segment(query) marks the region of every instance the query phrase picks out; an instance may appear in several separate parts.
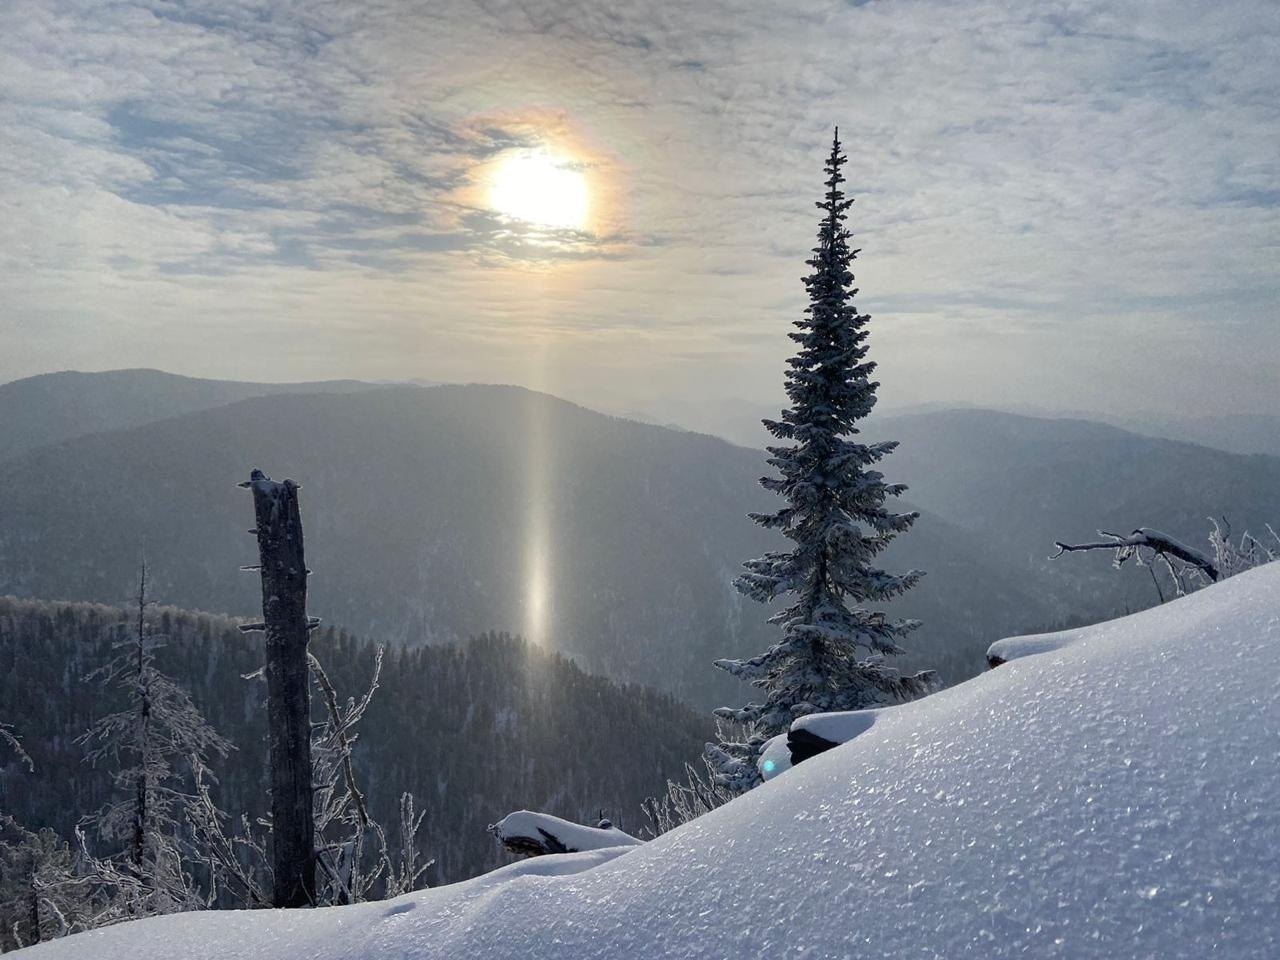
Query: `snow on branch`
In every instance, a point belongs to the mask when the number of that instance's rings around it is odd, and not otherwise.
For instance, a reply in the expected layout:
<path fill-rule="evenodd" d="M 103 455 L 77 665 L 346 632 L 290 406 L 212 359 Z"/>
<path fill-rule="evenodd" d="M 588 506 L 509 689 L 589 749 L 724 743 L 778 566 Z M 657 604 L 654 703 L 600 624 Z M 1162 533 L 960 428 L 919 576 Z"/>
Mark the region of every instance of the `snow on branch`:
<path fill-rule="evenodd" d="M 602 819 L 597 827 L 588 827 L 547 814 L 522 810 L 510 814 L 489 827 L 489 831 L 511 853 L 525 857 L 532 857 L 553 854 L 579 852 L 625 846 L 640 845 L 643 841 L 618 829 L 607 819 Z"/>
<path fill-rule="evenodd" d="M 1117 567 L 1136 555 L 1139 548 L 1149 548 L 1156 554 L 1163 557 L 1172 557 L 1186 564 L 1196 567 L 1211 581 L 1220 580 L 1220 572 L 1217 565 L 1208 555 L 1185 544 L 1175 538 L 1152 528 L 1143 527 L 1135 529 L 1130 535 L 1121 535 L 1099 530 L 1099 535 L 1108 539 L 1103 541 L 1080 544 L 1069 544 L 1055 540 L 1056 553 L 1052 557 L 1059 557 L 1065 552 L 1111 549 L 1116 551 L 1114 563 Z"/>

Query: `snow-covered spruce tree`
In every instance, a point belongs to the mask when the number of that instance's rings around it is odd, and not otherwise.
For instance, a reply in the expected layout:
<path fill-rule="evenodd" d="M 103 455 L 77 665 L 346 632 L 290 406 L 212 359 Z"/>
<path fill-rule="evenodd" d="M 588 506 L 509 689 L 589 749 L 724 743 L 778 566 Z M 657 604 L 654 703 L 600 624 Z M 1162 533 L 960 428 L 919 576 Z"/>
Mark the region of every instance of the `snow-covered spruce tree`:
<path fill-rule="evenodd" d="M 845 220 L 852 201 L 841 191 L 843 156 L 837 130 L 826 166 L 826 195 L 817 205 L 823 214 L 806 284 L 810 304 L 790 335 L 800 348 L 788 362 L 785 385 L 790 404 L 778 420 L 764 420 L 765 427 L 781 444 L 769 447 L 769 462 L 780 474 L 761 479 L 762 486 L 784 498 L 787 504 L 773 514 L 753 514 L 751 519 L 791 540 L 791 548 L 746 562 L 734 585 L 742 594 L 764 603 L 786 596 L 788 603 L 771 621 L 781 626 L 782 638 L 764 654 L 745 660 L 718 660 L 715 665 L 765 691 L 763 702 L 715 711 L 723 725 L 719 744 L 708 744 L 708 757 L 719 784 L 741 793 L 761 781 L 756 765 L 764 741 L 787 730 L 794 719 L 816 712 L 851 710 L 906 701 L 932 692 L 939 684 L 932 671 L 905 677 L 883 663 L 883 656 L 902 653 L 897 640 L 919 625 L 916 621 L 892 619 L 873 607 L 907 590 L 923 575 L 918 570 L 895 576 L 874 566 L 874 557 L 917 518 L 915 514 L 890 512 L 884 502 L 906 487 L 887 483 L 873 466 L 897 446 L 892 442 L 866 444 L 853 439 L 875 402 L 874 363 L 866 359 L 869 317 L 856 310 L 851 264 L 858 251 L 850 249 Z"/>

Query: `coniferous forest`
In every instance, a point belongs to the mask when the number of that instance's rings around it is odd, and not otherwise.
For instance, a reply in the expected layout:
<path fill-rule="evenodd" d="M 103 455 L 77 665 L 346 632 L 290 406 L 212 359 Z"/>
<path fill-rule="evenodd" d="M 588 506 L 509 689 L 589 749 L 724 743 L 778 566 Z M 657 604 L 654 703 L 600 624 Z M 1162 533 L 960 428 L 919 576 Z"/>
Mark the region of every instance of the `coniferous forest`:
<path fill-rule="evenodd" d="M 488 825 L 525 805 L 580 822 L 609 817 L 622 828 L 640 832 L 646 822 L 641 805 L 697 755 L 712 729 L 710 720 L 662 693 L 585 674 L 567 659 L 509 635 L 485 634 L 455 644 L 386 649 L 381 681 L 360 728 L 355 760 L 375 818 L 393 823 L 400 794 L 413 790 L 425 818 L 417 840 L 423 857 L 436 861 L 424 878 L 434 885 L 472 877 L 511 859 L 486 831 Z M 125 608 L 0 598 L 0 700 L 23 718 L 22 742 L 35 767 L 29 772 L 18 758 L 6 753 L 0 781 L 0 809 L 30 830 L 49 828 L 70 839 L 80 818 L 110 801 L 114 791 L 108 771 L 84 763 L 85 749 L 76 741 L 95 720 L 119 706 L 118 697 L 88 676 L 110 659 L 113 643 L 132 626 Z M 205 718 L 237 748 L 215 765 L 215 795 L 222 809 L 258 818 L 266 814 L 265 687 L 260 677 L 243 679 L 262 667 L 261 638 L 243 634 L 226 618 L 159 607 L 151 617 L 155 633 L 166 638 L 156 654 L 158 668 L 187 687 Z M 328 628 L 313 639 L 312 648 L 339 690 L 363 693 L 373 672 L 376 645 Z M 24 924 L 23 903 L 7 903 L 3 926 L 10 947 L 12 923 Z"/>

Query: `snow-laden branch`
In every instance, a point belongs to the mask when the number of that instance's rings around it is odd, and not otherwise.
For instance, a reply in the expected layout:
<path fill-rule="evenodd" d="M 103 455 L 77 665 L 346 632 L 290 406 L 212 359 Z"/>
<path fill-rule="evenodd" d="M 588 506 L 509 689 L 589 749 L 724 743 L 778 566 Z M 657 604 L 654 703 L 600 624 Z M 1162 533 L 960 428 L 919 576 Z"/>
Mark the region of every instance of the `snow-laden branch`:
<path fill-rule="evenodd" d="M 358 737 L 354 729 L 363 717 L 379 687 L 383 661 L 383 648 L 377 650 L 371 680 L 362 697 L 343 700 L 317 658 L 308 652 L 310 670 L 326 709 L 327 719 L 314 725 L 312 746 L 315 801 L 314 808 L 317 862 L 322 875 L 316 891 L 318 904 L 347 904 L 374 899 L 375 884 L 382 883 L 385 897 L 396 896 L 418 888 L 421 878 L 434 861 L 420 861 L 415 838 L 426 814 L 416 812 L 412 794 L 401 795 L 399 846 L 392 842 L 383 827 L 368 811 L 365 791 L 359 786 L 352 752 Z M 365 856 L 371 842 L 372 858 Z"/>
<path fill-rule="evenodd" d="M 1077 544 L 1056 541 L 1053 559 L 1069 551 L 1114 550 L 1113 566 L 1119 568 L 1132 557 L 1138 565 L 1149 568 L 1162 602 L 1167 599 L 1156 574 L 1155 561 L 1159 560 L 1166 570 L 1178 596 L 1225 579 L 1243 571 L 1280 559 L 1280 537 L 1270 525 L 1266 527 L 1273 543 L 1264 543 L 1246 531 L 1237 539 L 1233 539 L 1230 524 L 1224 519 L 1220 522 L 1211 518 L 1212 529 L 1209 534 L 1209 553 L 1198 550 L 1161 531 L 1147 527 L 1139 527 L 1126 536 L 1099 530 L 1104 540 Z"/>
<path fill-rule="evenodd" d="M 1055 541 L 1056 552 L 1053 559 L 1067 552 L 1107 549 L 1116 551 L 1114 564 L 1118 567 L 1135 554 L 1139 548 L 1149 548 L 1160 557 L 1171 557 L 1198 569 L 1212 582 L 1217 582 L 1221 577 L 1220 569 L 1213 559 L 1206 554 L 1187 545 L 1173 537 L 1153 528 L 1142 527 L 1125 536 L 1101 530 L 1097 531 L 1105 540 L 1079 544 L 1070 544 L 1060 541 Z"/>

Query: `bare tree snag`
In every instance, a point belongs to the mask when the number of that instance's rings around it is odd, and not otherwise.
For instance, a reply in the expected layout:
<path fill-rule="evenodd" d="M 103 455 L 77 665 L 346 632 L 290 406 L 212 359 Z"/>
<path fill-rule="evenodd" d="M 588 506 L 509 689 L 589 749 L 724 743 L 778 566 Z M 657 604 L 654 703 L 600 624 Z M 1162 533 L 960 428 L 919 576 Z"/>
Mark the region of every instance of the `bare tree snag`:
<path fill-rule="evenodd" d="M 249 480 L 239 484 L 253 493 L 260 562 L 257 568 L 261 578 L 263 622 L 243 625 L 241 630 L 265 632 L 272 823 L 271 841 L 273 877 L 272 902 L 275 907 L 298 907 L 314 905 L 316 894 L 308 644 L 309 632 L 315 623 L 306 613 L 307 573 L 297 492 L 300 486 L 289 479 L 277 483 L 255 468 Z"/>

